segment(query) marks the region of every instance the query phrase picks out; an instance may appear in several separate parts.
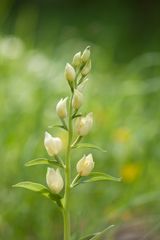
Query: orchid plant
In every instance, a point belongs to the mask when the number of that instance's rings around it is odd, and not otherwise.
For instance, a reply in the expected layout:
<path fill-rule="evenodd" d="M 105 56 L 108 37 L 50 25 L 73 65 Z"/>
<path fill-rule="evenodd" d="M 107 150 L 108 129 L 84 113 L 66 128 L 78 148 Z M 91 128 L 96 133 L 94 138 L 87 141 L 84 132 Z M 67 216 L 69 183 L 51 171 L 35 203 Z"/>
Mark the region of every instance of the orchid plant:
<path fill-rule="evenodd" d="M 61 138 L 54 136 L 47 132 L 45 132 L 44 145 L 47 152 L 50 157 L 49 159 L 43 158 L 38 158 L 30 161 L 25 164 L 27 166 L 44 165 L 48 165 L 46 177 L 46 186 L 36 183 L 28 181 L 21 182 L 13 186 L 15 187 L 19 187 L 31 190 L 39 193 L 55 202 L 62 213 L 64 225 L 64 240 L 71 240 L 71 234 L 70 211 L 71 207 L 70 200 L 72 189 L 80 185 L 78 184 L 99 181 L 119 181 L 121 180 L 105 173 L 97 172 L 93 172 L 95 162 L 92 153 L 84 154 L 81 159 L 77 163 L 76 167 L 77 175 L 71 180 L 72 160 L 72 149 L 86 148 L 95 149 L 102 151 L 105 151 L 98 146 L 88 143 L 82 142 L 86 135 L 88 135 L 93 126 L 93 113 L 91 112 L 85 116 L 79 111 L 83 103 L 83 96 L 84 88 L 88 80 L 88 75 L 91 69 L 91 55 L 90 48 L 89 46 L 81 53 L 80 51 L 73 56 L 72 64 L 67 63 L 66 65 L 64 74 L 70 88 L 70 96 L 60 99 L 56 106 L 56 111 L 61 123 L 61 124 L 57 126 L 68 132 L 68 138 L 64 160 L 60 155 L 64 148 Z M 95 233 L 79 238 L 79 240 L 92 240 L 99 239 L 114 225 L 112 225 L 100 232 Z"/>

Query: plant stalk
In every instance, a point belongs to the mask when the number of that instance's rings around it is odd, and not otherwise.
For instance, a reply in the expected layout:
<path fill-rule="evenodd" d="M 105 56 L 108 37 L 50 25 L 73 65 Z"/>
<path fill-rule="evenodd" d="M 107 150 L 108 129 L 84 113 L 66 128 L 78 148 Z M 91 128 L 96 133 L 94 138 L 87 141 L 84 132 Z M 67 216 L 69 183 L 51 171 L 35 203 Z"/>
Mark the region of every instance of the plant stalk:
<path fill-rule="evenodd" d="M 64 240 L 70 240 L 71 231 L 70 228 L 71 228 L 70 225 L 70 180 L 71 176 L 70 172 L 71 168 L 70 166 L 71 150 L 71 146 L 73 133 L 72 120 L 72 101 L 73 93 L 70 99 L 68 115 L 68 142 L 66 154 L 66 160 L 65 177 L 65 186 L 64 203 L 63 213 L 64 227 Z"/>

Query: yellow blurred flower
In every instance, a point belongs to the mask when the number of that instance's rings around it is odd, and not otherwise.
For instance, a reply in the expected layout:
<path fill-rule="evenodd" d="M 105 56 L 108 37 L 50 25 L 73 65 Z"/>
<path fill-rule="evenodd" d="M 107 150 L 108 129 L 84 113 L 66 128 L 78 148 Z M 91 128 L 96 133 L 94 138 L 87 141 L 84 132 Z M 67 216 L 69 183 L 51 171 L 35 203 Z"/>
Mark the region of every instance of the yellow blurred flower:
<path fill-rule="evenodd" d="M 123 180 L 124 181 L 129 183 L 135 181 L 137 178 L 140 172 L 140 166 L 137 164 L 131 163 L 127 163 L 129 164 L 124 165 L 121 171 L 121 175 Z"/>
<path fill-rule="evenodd" d="M 114 137 L 117 142 L 121 143 L 125 143 L 129 141 L 131 137 L 131 133 L 130 130 L 124 127 L 125 128 L 118 128 L 114 133 Z"/>

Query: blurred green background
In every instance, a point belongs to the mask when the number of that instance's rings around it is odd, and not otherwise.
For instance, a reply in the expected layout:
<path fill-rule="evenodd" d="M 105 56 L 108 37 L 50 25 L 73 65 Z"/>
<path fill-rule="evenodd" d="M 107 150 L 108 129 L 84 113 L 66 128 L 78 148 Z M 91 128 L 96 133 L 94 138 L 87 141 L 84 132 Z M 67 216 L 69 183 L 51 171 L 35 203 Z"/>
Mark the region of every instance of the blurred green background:
<path fill-rule="evenodd" d="M 113 240 L 158 240 L 160 233 L 160 208 L 159 204 L 160 194 L 159 186 L 160 180 L 159 170 L 160 146 L 160 30 L 160 2 L 146 0 L 126 1 L 72 1 L 40 0 L 35 1 L 1 0 L 0 5 L 0 152 L 1 156 L 0 179 L 0 240 L 44 240 L 62 239 L 63 233 L 63 225 L 60 213 L 50 201 L 32 192 L 18 189 L 12 189 L 12 185 L 23 180 L 28 180 L 45 183 L 46 166 L 38 166 L 31 168 L 24 168 L 24 162 L 39 157 L 48 157 L 43 145 L 44 131 L 48 130 L 51 134 L 61 136 L 65 143 L 66 137 L 64 130 L 48 129 L 49 125 L 58 123 L 58 119 L 55 113 L 55 107 L 58 100 L 68 94 L 69 89 L 63 75 L 64 67 L 66 62 L 71 62 L 73 54 L 83 49 L 89 44 L 92 48 L 92 71 L 86 91 L 85 103 L 82 109 L 86 112 L 93 111 L 95 120 L 94 128 L 86 140 L 107 149 L 107 153 L 92 151 L 96 162 L 95 170 L 104 171 L 117 177 L 122 175 L 123 181 L 119 183 L 110 182 L 90 184 L 77 187 L 72 193 L 72 231 L 75 239 L 82 235 L 101 230 L 110 224 L 116 225 L 108 239 Z M 77 162 L 84 152 L 78 150 L 74 155 L 73 164 L 74 169 Z"/>

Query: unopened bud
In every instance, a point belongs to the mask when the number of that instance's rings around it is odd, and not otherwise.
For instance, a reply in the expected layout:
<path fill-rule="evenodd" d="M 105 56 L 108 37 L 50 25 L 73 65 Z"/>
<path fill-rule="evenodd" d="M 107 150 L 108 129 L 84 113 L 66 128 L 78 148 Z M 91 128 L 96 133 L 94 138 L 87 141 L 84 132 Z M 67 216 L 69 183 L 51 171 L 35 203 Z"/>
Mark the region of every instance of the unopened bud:
<path fill-rule="evenodd" d="M 64 183 L 63 179 L 60 173 L 59 169 L 54 170 L 53 168 L 48 168 L 47 171 L 46 177 L 46 181 L 48 186 L 51 191 L 52 192 L 57 194 L 63 189 Z"/>
<path fill-rule="evenodd" d="M 88 113 L 86 117 L 79 117 L 76 122 L 76 129 L 79 136 L 86 136 L 88 134 L 92 127 L 93 123 L 93 113 L 91 112 L 92 113 Z"/>
<path fill-rule="evenodd" d="M 85 65 L 82 70 L 81 73 L 84 77 L 85 76 L 90 72 L 91 68 L 91 60 L 89 60 Z"/>
<path fill-rule="evenodd" d="M 66 79 L 70 82 L 73 82 L 75 79 L 76 74 L 74 68 L 68 63 L 67 62 L 65 69 L 65 75 Z"/>
<path fill-rule="evenodd" d="M 62 141 L 60 138 L 56 137 L 52 137 L 52 135 L 51 135 L 47 132 L 45 132 L 45 134 L 44 145 L 49 155 L 50 156 L 54 156 L 58 154 L 62 149 L 63 146 Z"/>
<path fill-rule="evenodd" d="M 80 108 L 83 102 L 83 94 L 78 90 L 76 89 L 75 88 L 73 97 L 72 102 L 72 107 L 77 110 L 78 109 Z"/>
<path fill-rule="evenodd" d="M 80 176 L 88 176 L 91 172 L 94 167 L 94 163 L 93 159 L 92 154 L 90 154 L 86 156 L 84 155 L 82 159 L 79 160 L 76 167 L 77 171 Z"/>
<path fill-rule="evenodd" d="M 69 98 L 65 98 L 63 99 L 62 99 L 57 103 L 56 108 L 57 115 L 62 119 L 65 119 L 63 118 L 67 117 L 67 105 L 66 107 L 67 99 Z"/>
<path fill-rule="evenodd" d="M 86 78 L 83 82 L 78 85 L 77 89 L 81 92 L 83 92 L 83 91 L 85 87 L 87 82 L 88 82 L 88 78 Z"/>
<path fill-rule="evenodd" d="M 72 64 L 74 65 L 72 66 L 78 67 L 81 63 L 81 52 L 79 52 L 75 54 L 73 58 Z"/>
<path fill-rule="evenodd" d="M 86 48 L 82 54 L 81 58 L 83 63 L 85 63 L 89 60 L 90 56 L 90 46 L 86 47 Z"/>

